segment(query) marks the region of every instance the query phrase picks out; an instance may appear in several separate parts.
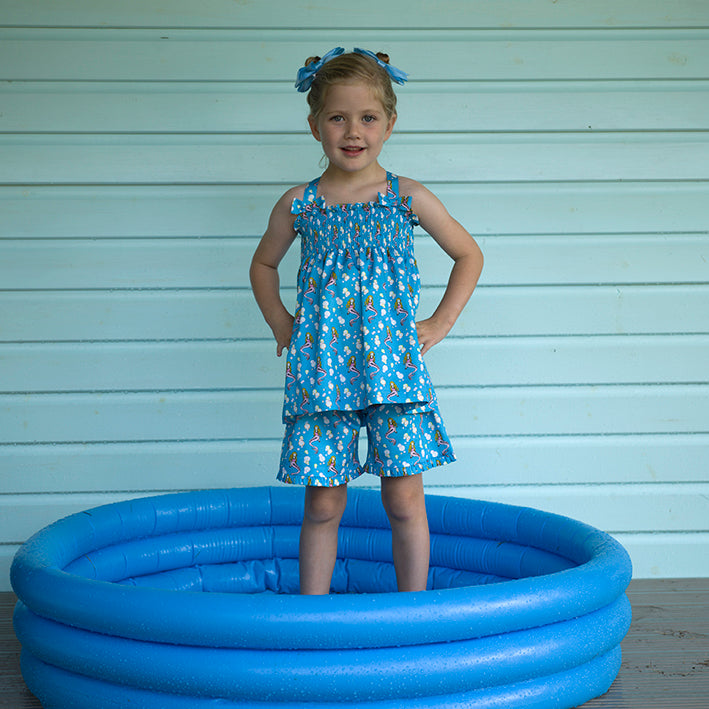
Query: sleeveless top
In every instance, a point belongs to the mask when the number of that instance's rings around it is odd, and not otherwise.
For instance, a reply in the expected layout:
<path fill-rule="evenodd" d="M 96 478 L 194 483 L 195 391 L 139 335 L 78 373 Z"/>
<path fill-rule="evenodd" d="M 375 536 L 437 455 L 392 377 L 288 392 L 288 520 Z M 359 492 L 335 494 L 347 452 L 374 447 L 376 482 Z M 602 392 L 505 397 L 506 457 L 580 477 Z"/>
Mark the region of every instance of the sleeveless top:
<path fill-rule="evenodd" d="M 412 414 L 438 410 L 434 391 L 419 348 L 415 319 L 420 289 L 419 271 L 414 257 L 413 230 L 418 220 L 411 207 L 411 197 L 400 198 L 397 177 L 387 172 L 387 193 L 368 203 L 326 205 L 323 197 L 317 197 L 318 178 L 309 183 L 302 199 L 293 199 L 291 211 L 295 216 L 294 228 L 301 237 L 301 262 L 298 277 L 295 322 L 287 359 L 283 419 L 287 423 L 302 415 L 331 410 L 362 410 L 377 404 L 403 404 Z"/>

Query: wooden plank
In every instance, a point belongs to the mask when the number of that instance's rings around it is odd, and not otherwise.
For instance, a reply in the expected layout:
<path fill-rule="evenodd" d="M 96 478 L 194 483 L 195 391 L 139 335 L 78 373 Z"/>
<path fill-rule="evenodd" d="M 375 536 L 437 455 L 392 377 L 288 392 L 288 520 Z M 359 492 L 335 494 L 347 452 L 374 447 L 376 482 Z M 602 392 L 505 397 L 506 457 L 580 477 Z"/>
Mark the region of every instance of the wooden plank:
<path fill-rule="evenodd" d="M 9 592 L 10 588 L 8 575 L 9 563 L 7 556 L 8 552 L 0 545 L 0 589 L 0 655 L 0 677 L 4 680 L 0 684 L 0 705 L 9 709 L 42 709 L 40 703 L 29 691 L 23 681 L 20 670 L 20 645 L 14 633 L 12 625 L 12 614 L 17 599 L 15 595 Z"/>
<path fill-rule="evenodd" d="M 706 79 L 709 60 L 709 32 L 705 29 L 673 30 L 564 30 L 562 34 L 547 30 L 419 30 L 359 29 L 337 31 L 337 42 L 343 46 L 386 47 L 394 63 L 409 73 L 411 80 L 443 81 L 458 80 L 571 80 L 587 78 L 600 79 Z M 292 81 L 306 57 L 329 50 L 333 44 L 331 31 L 279 29 L 192 30 L 174 29 L 6 29 L 0 29 L 0 63 L 3 79 L 53 81 L 128 81 L 137 76 L 150 81 Z"/>
<path fill-rule="evenodd" d="M 259 313 L 250 290 L 171 291 L 130 290 L 113 292 L 79 291 L 0 292 L 0 341 L 8 342 L 207 339 L 271 339 L 271 334 Z M 451 333 L 455 337 L 676 334 L 709 334 L 709 285 L 682 285 L 675 286 L 489 287 L 479 286 Z M 423 288 L 419 315 L 421 319 L 434 310 L 442 295 L 441 288 Z M 287 307 L 293 308 L 295 301 L 294 288 L 284 288 L 282 294 Z M 283 274 L 283 282 L 295 282 L 295 272 Z"/>
<path fill-rule="evenodd" d="M 588 709 L 616 709 L 655 706 L 671 709 L 700 709 L 706 704 L 707 668 L 706 638 L 708 627 L 709 588 L 706 579 L 651 579 L 631 582 L 628 593 L 633 609 L 633 624 L 623 643 L 623 662 L 619 676 L 608 694 L 587 704 Z"/>
<path fill-rule="evenodd" d="M 4 470 L 3 489 L 6 493 L 60 493 L 82 490 L 87 492 L 189 489 L 196 487 L 224 487 L 274 484 L 281 448 L 281 429 L 270 439 L 78 444 L 28 444 L 0 446 L 0 459 Z M 457 463 L 434 470 L 425 478 L 432 485 L 552 485 L 576 482 L 599 485 L 609 483 L 678 483 L 706 481 L 706 461 L 709 454 L 709 435 L 705 434 L 679 435 L 521 436 L 453 437 Z"/>
<path fill-rule="evenodd" d="M 459 29 L 464 28 L 572 28 L 701 27 L 709 25 L 709 12 L 702 0 L 676 0 L 670 7 L 655 0 L 626 0 L 620 5 L 612 0 L 596 0 L 592 4 L 581 0 L 568 0 L 561 5 L 542 2 L 519 3 L 514 0 L 478 0 L 473 7 L 467 0 L 447 0 L 444 6 L 432 5 L 424 0 L 396 0 L 383 4 L 377 0 L 362 0 L 355 5 L 343 0 L 331 0 L 325 5 L 299 0 L 277 3 L 277 12 L 268 12 L 267 24 L 264 19 L 264 8 L 257 3 L 235 3 L 228 0 L 202 0 L 198 4 L 185 0 L 171 0 L 169 16 L 160 6 L 135 0 L 124 0 L 119 4 L 101 0 L 64 0 L 60 8 L 47 0 L 35 0 L 30 8 L 23 0 L 3 0 L 3 23 L 10 26 L 33 27 L 39 26 L 74 27 L 235 27 L 259 29 L 265 25 L 294 28 L 370 27 L 373 16 L 381 27 L 414 28 L 422 27 Z"/>
<path fill-rule="evenodd" d="M 23 394 L 0 395 L 0 443 L 143 441 L 167 441 L 205 439 L 278 437 L 282 430 L 280 418 L 282 395 L 280 390 L 117 393 Z M 543 435 L 653 433 L 706 433 L 709 416 L 709 385 L 635 385 L 619 386 L 449 388 L 438 387 L 442 414 L 451 435 Z"/>
<path fill-rule="evenodd" d="M 432 124 L 444 126 L 446 130 L 464 132 L 545 131 L 707 130 L 709 111 L 708 81 L 618 81 L 490 82 L 417 82 L 399 91 L 397 133 L 429 131 Z M 0 131 L 19 133 L 254 133 L 303 131 L 308 110 L 302 95 L 296 93 L 290 83 L 255 85 L 251 83 L 133 82 L 63 82 L 59 91 L 56 82 L 10 82 L 0 85 L 0 100 L 3 104 Z"/>
<path fill-rule="evenodd" d="M 106 184 L 210 184 L 268 182 L 274 174 L 293 184 L 304 182 L 317 172 L 322 150 L 310 135 L 270 135 L 266 137 L 239 136 L 48 136 L 0 137 L 0 183 L 49 184 L 101 183 Z M 399 174 L 416 174 L 421 181 L 523 181 L 706 180 L 709 176 L 709 140 L 704 132 L 652 133 L 558 134 L 511 134 L 495 135 L 451 133 L 394 135 L 381 152 L 383 163 Z"/>
<path fill-rule="evenodd" d="M 147 239 L 81 239 L 0 239 L 0 283 L 4 289 L 69 289 L 249 287 L 248 266 L 258 242 L 258 238 L 221 238 Z M 481 283 L 488 285 L 554 285 L 653 283 L 686 283 L 709 282 L 709 234 L 661 234 L 568 235 L 522 235 L 515 237 L 477 237 L 487 261 Z M 430 238 L 417 238 L 415 248 L 423 283 L 429 286 L 447 284 L 451 261 Z M 300 248 L 296 242 L 283 263 L 284 272 L 292 272 L 298 265 Z"/>
<path fill-rule="evenodd" d="M 706 703 L 708 678 L 706 637 L 709 632 L 709 584 L 706 579 L 657 579 L 630 583 L 628 593 L 633 609 L 633 621 L 630 632 L 623 643 L 623 663 L 618 680 L 606 696 L 589 703 L 588 709 L 610 709 L 624 706 L 632 700 L 634 706 L 659 706 L 671 708 L 701 709 Z"/>
<path fill-rule="evenodd" d="M 61 343 L 5 344 L 0 350 L 0 392 L 136 391 L 141 390 L 258 389 L 281 387 L 284 380 L 284 360 L 276 357 L 272 341 L 240 341 L 220 342 Z M 709 381 L 709 335 L 669 336 L 639 336 L 449 339 L 441 343 L 427 355 L 427 366 L 437 386 L 480 386 L 681 383 Z M 461 368 L 460 362 L 469 362 L 470 366 Z"/>
<path fill-rule="evenodd" d="M 0 186 L 0 205 L 3 215 L 0 225 L 0 238 L 42 237 L 53 238 L 87 237 L 92 239 L 122 237 L 252 237 L 263 233 L 271 210 L 279 197 L 290 184 L 275 172 L 268 177 L 268 183 L 278 180 L 278 184 L 163 186 L 148 185 Z M 709 201 L 709 181 L 673 182 L 570 183 L 548 182 L 455 184 L 445 181 L 429 184 L 454 216 L 476 235 L 529 234 L 551 235 L 621 233 L 706 232 L 706 205 Z M 316 176 L 322 170 L 313 168 L 306 179 Z"/>

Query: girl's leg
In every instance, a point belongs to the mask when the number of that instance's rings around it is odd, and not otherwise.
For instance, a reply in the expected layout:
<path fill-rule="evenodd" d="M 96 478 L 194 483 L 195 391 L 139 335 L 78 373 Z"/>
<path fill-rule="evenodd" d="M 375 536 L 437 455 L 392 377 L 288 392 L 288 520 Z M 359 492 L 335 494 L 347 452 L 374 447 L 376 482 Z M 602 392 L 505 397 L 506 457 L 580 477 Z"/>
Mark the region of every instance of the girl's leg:
<path fill-rule="evenodd" d="M 398 588 L 399 591 L 418 591 L 426 589 L 429 568 L 430 542 L 428 523 L 427 519 L 422 474 L 400 477 L 381 477 L 382 501 L 392 527 L 392 548 Z"/>
<path fill-rule="evenodd" d="M 299 558 L 300 562 L 300 594 L 325 595 L 329 593 L 337 552 L 338 532 L 340 521 L 346 505 L 348 487 L 344 484 L 336 487 L 320 487 L 306 486 L 304 516 L 300 536 Z"/>

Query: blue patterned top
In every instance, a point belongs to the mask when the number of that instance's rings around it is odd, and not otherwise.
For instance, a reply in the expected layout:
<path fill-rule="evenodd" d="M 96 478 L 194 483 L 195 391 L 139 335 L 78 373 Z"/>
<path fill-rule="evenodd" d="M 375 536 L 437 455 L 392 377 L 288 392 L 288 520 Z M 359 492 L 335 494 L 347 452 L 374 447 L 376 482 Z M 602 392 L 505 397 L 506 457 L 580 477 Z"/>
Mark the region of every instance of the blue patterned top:
<path fill-rule="evenodd" d="M 299 270 L 295 324 L 287 359 L 283 418 L 286 423 L 299 415 L 330 410 L 362 410 L 374 404 L 412 404 L 411 412 L 437 411 L 435 394 L 419 348 L 415 319 L 420 294 L 420 277 L 414 254 L 413 226 L 419 222 L 412 210 L 410 197 L 400 198 L 397 177 L 387 172 L 387 193 L 373 202 L 326 206 L 324 197 L 316 197 L 319 178 L 308 184 L 303 199 L 293 199 L 291 211 L 295 216 L 295 230 L 301 237 L 301 265 Z"/>

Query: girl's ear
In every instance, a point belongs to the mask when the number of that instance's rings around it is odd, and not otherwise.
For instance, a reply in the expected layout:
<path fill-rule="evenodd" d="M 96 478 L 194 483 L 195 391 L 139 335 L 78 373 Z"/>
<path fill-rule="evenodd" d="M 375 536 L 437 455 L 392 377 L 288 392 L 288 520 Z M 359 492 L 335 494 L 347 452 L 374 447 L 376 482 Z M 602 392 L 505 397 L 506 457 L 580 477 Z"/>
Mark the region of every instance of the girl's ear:
<path fill-rule="evenodd" d="M 308 115 L 308 122 L 311 132 L 315 139 L 319 142 L 321 141 L 319 129 L 318 128 L 316 119 L 312 115 Z"/>
<path fill-rule="evenodd" d="M 392 133 L 395 124 L 397 119 L 397 114 L 395 113 L 389 120 L 387 130 L 385 134 L 384 141 L 388 140 Z"/>

